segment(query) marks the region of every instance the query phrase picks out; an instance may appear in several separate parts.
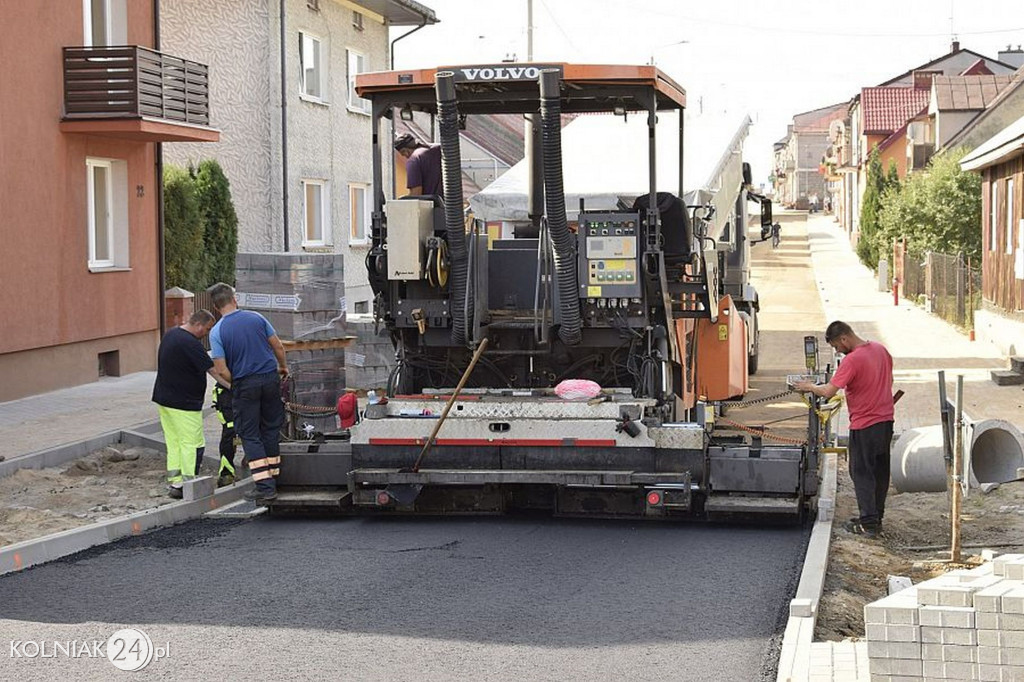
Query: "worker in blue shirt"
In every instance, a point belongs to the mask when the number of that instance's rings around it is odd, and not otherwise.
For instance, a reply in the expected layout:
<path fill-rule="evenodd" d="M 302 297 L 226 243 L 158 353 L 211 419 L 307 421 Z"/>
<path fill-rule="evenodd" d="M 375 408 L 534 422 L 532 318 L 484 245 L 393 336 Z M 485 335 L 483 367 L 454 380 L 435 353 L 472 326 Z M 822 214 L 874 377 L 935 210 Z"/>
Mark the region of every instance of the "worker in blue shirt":
<path fill-rule="evenodd" d="M 288 371 L 284 347 L 270 323 L 259 313 L 238 308 L 233 287 L 224 283 L 217 283 L 208 289 L 214 306 L 222 317 L 210 332 L 211 355 L 216 371 L 230 379 L 236 432 L 241 439 L 245 457 L 256 487 L 246 498 L 265 505 L 277 497 L 275 477 L 280 474 L 280 429 L 286 417 L 280 391 L 280 380 L 287 377 Z"/>

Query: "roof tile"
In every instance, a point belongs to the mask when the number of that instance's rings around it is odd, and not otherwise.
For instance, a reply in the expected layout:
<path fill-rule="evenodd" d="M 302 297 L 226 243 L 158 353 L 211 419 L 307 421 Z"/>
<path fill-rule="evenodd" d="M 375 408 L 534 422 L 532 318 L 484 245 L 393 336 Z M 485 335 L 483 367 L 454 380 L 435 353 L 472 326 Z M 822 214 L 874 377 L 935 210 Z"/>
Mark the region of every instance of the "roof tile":
<path fill-rule="evenodd" d="M 862 88 L 862 109 L 864 120 L 864 132 L 870 134 L 889 134 L 898 129 L 928 106 L 931 91 L 925 89 L 909 87 L 881 86 Z"/>

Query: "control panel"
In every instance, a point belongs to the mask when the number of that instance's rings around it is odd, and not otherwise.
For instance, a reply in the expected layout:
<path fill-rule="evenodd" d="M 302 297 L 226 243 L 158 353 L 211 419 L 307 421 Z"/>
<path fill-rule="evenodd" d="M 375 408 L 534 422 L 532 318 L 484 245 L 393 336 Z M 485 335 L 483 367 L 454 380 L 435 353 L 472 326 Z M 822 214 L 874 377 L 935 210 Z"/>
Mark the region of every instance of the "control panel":
<path fill-rule="evenodd" d="M 580 297 L 586 299 L 615 299 L 639 297 L 641 289 L 639 275 L 640 216 L 636 213 L 612 212 L 585 212 L 580 214 L 579 240 L 580 266 L 579 274 Z"/>
<path fill-rule="evenodd" d="M 635 212 L 607 212 L 585 211 L 579 214 L 578 247 L 578 284 L 585 325 L 598 327 L 613 326 L 643 326 L 646 320 L 640 271 L 641 227 L 641 215 Z"/>

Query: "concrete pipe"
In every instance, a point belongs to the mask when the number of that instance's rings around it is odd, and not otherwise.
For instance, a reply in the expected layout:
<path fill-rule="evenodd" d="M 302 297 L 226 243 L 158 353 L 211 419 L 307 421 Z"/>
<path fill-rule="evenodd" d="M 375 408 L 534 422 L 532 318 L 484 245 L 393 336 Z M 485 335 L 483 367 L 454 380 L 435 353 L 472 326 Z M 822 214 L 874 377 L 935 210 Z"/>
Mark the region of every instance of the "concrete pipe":
<path fill-rule="evenodd" d="M 891 477 L 893 486 L 900 492 L 943 492 L 947 490 L 946 468 L 943 453 L 943 439 L 941 425 L 905 430 L 893 447 L 891 459 Z M 1003 420 L 982 420 L 967 426 L 969 448 L 965 455 L 970 457 L 970 486 L 977 487 L 983 483 L 1001 483 L 1017 478 L 1017 468 L 1024 466 L 1024 436 L 1017 427 Z"/>

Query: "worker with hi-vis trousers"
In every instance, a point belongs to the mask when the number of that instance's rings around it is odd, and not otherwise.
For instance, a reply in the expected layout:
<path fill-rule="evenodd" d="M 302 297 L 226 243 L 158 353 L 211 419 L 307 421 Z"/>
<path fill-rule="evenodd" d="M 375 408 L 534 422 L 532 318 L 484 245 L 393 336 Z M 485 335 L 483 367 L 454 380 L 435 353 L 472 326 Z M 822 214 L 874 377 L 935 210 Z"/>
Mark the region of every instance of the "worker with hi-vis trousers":
<path fill-rule="evenodd" d="M 214 325 L 214 316 L 204 309 L 194 312 L 186 323 L 168 330 L 162 340 L 158 352 L 158 364 L 152 399 L 157 405 L 167 450 L 167 467 L 168 495 L 176 500 L 183 497 L 183 480 L 197 476 L 205 447 L 202 412 L 207 373 L 227 385 L 231 379 L 221 376 L 200 340 L 208 334 Z"/>
<path fill-rule="evenodd" d="M 212 388 L 212 404 L 222 425 L 219 447 L 220 459 L 217 486 L 222 487 L 233 484 L 237 478 L 234 462 L 237 441 L 232 404 L 231 391 L 217 381 Z"/>

